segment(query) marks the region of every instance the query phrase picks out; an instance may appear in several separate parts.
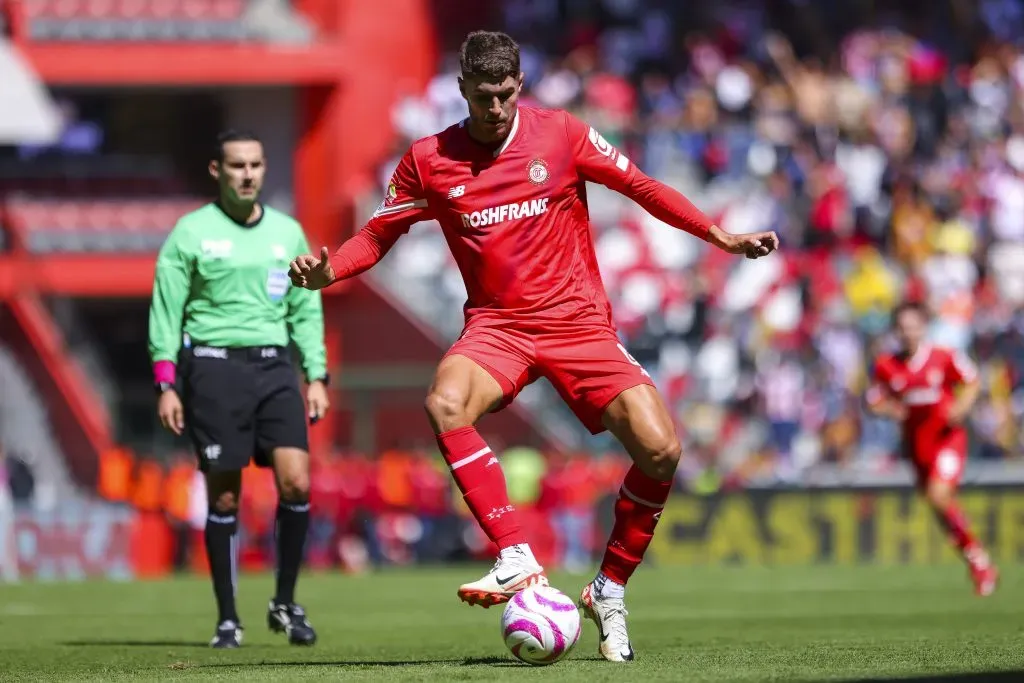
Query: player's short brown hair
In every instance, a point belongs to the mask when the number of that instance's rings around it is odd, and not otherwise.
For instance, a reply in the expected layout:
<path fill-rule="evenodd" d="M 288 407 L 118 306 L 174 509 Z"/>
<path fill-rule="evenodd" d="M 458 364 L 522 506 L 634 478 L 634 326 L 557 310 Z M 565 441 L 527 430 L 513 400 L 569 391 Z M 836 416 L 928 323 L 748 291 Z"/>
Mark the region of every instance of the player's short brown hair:
<path fill-rule="evenodd" d="M 929 317 L 928 310 L 924 303 L 915 300 L 901 302 L 892 310 L 892 320 L 894 324 L 905 313 L 910 312 L 915 313 L 927 321 Z"/>
<path fill-rule="evenodd" d="M 497 82 L 504 81 L 508 76 L 518 77 L 520 70 L 520 46 L 508 35 L 502 32 L 482 31 L 473 31 L 467 37 L 460 48 L 460 65 L 463 78 L 477 77 Z"/>
<path fill-rule="evenodd" d="M 259 142 L 262 146 L 262 141 L 256 133 L 250 130 L 244 130 L 228 129 L 218 134 L 215 144 L 215 148 L 211 157 L 214 160 L 223 163 L 225 156 L 225 145 L 232 142 Z"/>

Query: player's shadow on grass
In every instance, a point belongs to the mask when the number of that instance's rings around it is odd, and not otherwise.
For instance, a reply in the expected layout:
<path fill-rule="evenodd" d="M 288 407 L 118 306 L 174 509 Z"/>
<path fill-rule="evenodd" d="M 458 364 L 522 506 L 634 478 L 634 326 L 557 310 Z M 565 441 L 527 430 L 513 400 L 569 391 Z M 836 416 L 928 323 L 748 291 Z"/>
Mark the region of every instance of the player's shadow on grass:
<path fill-rule="evenodd" d="M 483 666 L 513 666 L 520 667 L 524 665 L 508 658 L 494 657 L 485 657 L 481 658 L 416 660 L 349 660 L 341 661 L 333 660 L 317 661 L 271 661 L 249 662 L 245 666 L 287 667 L 292 666 L 314 667 L 319 666 L 344 667 L 394 667 L 440 665 Z M 237 667 L 239 662 L 214 662 L 212 663 L 196 663 L 191 668 Z"/>
<path fill-rule="evenodd" d="M 199 648 L 209 648 L 209 644 L 200 641 L 188 640 L 127 640 L 105 639 L 83 639 L 79 640 L 64 641 L 58 644 L 65 646 L 80 647 L 176 647 Z"/>
<path fill-rule="evenodd" d="M 927 674 L 885 678 L 860 678 L 847 680 L 841 683 L 1007 683 L 1024 681 L 1024 669 L 1015 671 L 1000 671 L 953 674 Z"/>

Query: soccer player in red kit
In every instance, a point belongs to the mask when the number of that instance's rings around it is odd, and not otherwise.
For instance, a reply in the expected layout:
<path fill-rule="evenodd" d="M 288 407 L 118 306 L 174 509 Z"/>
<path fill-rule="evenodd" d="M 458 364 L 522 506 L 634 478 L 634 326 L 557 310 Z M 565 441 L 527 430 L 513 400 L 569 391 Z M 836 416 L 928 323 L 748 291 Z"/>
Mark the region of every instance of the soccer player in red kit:
<path fill-rule="evenodd" d="M 730 236 L 713 224 L 682 195 L 645 175 L 596 131 L 565 112 L 516 106 L 523 81 L 517 44 L 504 33 L 473 32 L 462 45 L 460 89 L 468 104 L 469 118 L 440 133 L 415 142 L 400 161 L 382 202 L 367 225 L 333 254 L 306 255 L 293 261 L 291 274 L 294 284 L 315 290 L 373 267 L 414 222 L 437 219 L 468 288 L 464 332 L 440 362 L 425 405 L 441 450 L 471 512 L 501 553 L 489 574 L 458 589 L 461 600 L 486 607 L 508 601 L 516 592 L 547 580 L 529 545 L 497 460 L 474 426 L 484 414 L 506 407 L 526 385 L 545 376 L 591 432 L 612 431 L 633 458 L 615 507 L 615 522 L 599 574 L 582 591 L 580 605 L 601 631 L 601 655 L 614 662 L 633 659 L 625 622 L 624 587 L 646 551 L 667 498 L 681 450 L 671 417 L 647 373 L 620 344 L 599 272 L 589 221 L 585 181 L 597 182 L 628 196 L 661 221 L 693 234 L 730 253 L 756 258 L 769 254 L 779 246 L 774 232 Z"/>
<path fill-rule="evenodd" d="M 894 355 L 882 355 L 876 360 L 873 381 L 866 398 L 873 413 L 901 421 L 904 454 L 914 466 L 919 486 L 941 524 L 965 559 L 978 595 L 987 596 L 994 591 L 998 578 L 998 571 L 981 545 L 973 535 L 955 497 L 966 460 L 967 434 L 963 424 L 978 397 L 980 385 L 974 363 L 961 353 L 931 346 L 925 342 L 927 315 L 922 305 L 905 302 L 894 311 L 894 322 L 900 348 Z"/>

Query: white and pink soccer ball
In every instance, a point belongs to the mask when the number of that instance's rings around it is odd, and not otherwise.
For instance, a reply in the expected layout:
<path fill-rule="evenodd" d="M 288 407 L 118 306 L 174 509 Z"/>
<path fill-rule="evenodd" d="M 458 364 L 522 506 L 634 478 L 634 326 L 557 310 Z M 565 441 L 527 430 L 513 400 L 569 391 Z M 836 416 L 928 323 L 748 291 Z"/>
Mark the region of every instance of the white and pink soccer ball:
<path fill-rule="evenodd" d="M 578 641 L 581 633 L 581 620 L 576 604 L 567 596 L 553 587 L 541 585 L 530 587 L 516 594 L 506 605 L 501 621 L 502 635 L 506 646 L 515 657 L 531 665 L 550 665 L 564 658 Z"/>

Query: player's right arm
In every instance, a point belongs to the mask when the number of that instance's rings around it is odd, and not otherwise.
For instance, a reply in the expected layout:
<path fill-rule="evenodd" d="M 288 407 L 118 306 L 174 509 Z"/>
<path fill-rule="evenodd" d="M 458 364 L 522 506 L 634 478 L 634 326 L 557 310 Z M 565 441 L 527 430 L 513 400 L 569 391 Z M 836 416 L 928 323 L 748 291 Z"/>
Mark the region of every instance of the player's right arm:
<path fill-rule="evenodd" d="M 307 255 L 294 259 L 289 273 L 294 285 L 310 289 L 319 289 L 338 281 L 359 275 L 378 263 L 388 252 L 398 239 L 415 223 L 431 219 L 433 215 L 419 171 L 413 145 L 401 159 L 388 186 L 385 197 L 367 224 L 354 236 L 348 240 L 332 255 L 327 256 L 326 247 L 319 256 Z"/>
<path fill-rule="evenodd" d="M 889 388 L 889 371 L 884 359 L 878 359 L 875 364 L 872 375 L 872 379 L 865 395 L 866 404 L 871 413 L 877 416 L 897 421 L 902 421 L 907 413 L 905 407 L 899 399 L 892 394 Z"/>
<path fill-rule="evenodd" d="M 149 318 L 148 348 L 153 368 L 155 385 L 159 388 L 158 414 L 163 426 L 178 435 L 182 435 L 184 428 L 184 413 L 182 404 L 173 387 L 176 377 L 176 363 L 182 340 L 182 328 L 184 313 L 190 290 L 195 261 L 195 250 L 191 247 L 192 233 L 179 221 L 166 240 L 158 255 Z"/>
<path fill-rule="evenodd" d="M 183 314 L 189 295 L 195 261 L 195 254 L 191 244 L 192 236 L 184 223 L 179 222 L 171 232 L 162 246 L 157 258 L 149 317 L 148 347 L 156 383 L 175 383 L 175 368 L 182 341 Z"/>

